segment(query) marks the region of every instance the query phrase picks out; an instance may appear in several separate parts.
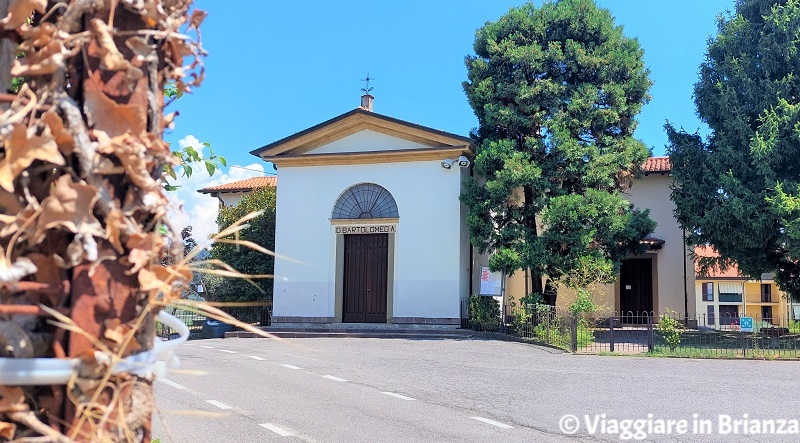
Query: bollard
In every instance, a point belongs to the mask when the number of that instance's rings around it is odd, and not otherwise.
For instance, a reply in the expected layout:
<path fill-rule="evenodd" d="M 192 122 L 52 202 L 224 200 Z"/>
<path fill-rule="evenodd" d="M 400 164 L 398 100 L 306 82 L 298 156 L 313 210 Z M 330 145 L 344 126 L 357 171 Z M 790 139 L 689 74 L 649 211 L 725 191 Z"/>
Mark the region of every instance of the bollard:
<path fill-rule="evenodd" d="M 653 316 L 649 314 L 647 316 L 647 342 L 648 352 L 653 352 L 654 348 L 654 343 L 653 320 Z"/>

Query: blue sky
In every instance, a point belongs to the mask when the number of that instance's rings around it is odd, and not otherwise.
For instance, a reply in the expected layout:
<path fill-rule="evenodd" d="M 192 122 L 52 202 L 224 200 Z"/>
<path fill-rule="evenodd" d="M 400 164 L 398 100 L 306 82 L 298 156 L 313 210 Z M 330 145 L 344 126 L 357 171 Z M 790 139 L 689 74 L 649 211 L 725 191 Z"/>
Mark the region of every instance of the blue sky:
<path fill-rule="evenodd" d="M 205 59 L 207 76 L 203 85 L 168 108 L 181 112 L 167 140 L 177 145 L 184 138 L 210 142 L 215 152 L 227 158 L 229 164 L 251 169 L 230 168 L 212 178 L 200 176 L 184 183 L 185 188 L 179 197 L 190 214 L 198 196 L 207 208 L 213 198 L 195 195 L 194 189 L 215 183 L 261 174 L 266 164 L 250 155 L 249 151 L 349 111 L 359 106 L 363 78 L 368 70 L 373 78 L 375 112 L 465 136 L 478 124 L 460 84 L 466 79 L 465 56 L 471 54 L 475 30 L 524 2 L 499 0 L 322 1 L 196 0 L 197 7 L 210 13 L 201 28 L 204 46 L 210 55 Z M 716 17 L 727 9 L 733 9 L 733 0 L 597 0 L 601 7 L 609 9 L 627 36 L 638 38 L 653 80 L 652 99 L 640 115 L 636 136 L 661 156 L 667 140 L 662 127 L 667 120 L 690 131 L 704 130 L 695 113 L 691 92 L 710 37 L 716 34 Z M 197 215 L 207 210 L 195 208 Z"/>

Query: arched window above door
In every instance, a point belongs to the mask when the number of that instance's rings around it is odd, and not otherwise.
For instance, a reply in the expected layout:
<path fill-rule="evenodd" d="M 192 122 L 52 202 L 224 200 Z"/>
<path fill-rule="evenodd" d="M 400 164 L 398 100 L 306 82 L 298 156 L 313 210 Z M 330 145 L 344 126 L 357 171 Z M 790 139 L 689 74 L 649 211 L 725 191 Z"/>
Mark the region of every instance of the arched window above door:
<path fill-rule="evenodd" d="M 340 195 L 332 211 L 332 219 L 359 219 L 382 218 L 398 218 L 399 216 L 397 205 L 391 193 L 381 186 L 373 183 L 360 183 L 349 188 Z"/>

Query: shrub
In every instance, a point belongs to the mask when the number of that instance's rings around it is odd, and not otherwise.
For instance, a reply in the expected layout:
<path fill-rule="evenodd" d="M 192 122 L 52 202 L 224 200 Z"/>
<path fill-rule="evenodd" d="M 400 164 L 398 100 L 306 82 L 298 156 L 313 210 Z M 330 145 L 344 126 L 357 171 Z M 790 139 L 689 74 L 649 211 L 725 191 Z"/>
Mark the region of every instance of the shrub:
<path fill-rule="evenodd" d="M 493 297 L 485 296 L 477 296 L 473 295 L 469 297 L 469 312 L 471 324 L 479 326 L 482 331 L 498 331 L 500 322 L 500 310 L 499 303 Z"/>
<path fill-rule="evenodd" d="M 678 346 L 680 344 L 681 336 L 684 330 L 684 326 L 677 320 L 674 317 L 675 312 L 668 309 L 666 313 L 663 314 L 657 326 L 657 329 L 669 347 L 671 351 L 674 351 Z"/>
<path fill-rule="evenodd" d="M 577 296 L 575 300 L 567 309 L 576 317 L 580 319 L 584 318 L 586 314 L 590 314 L 596 310 L 596 306 L 593 302 L 590 291 L 583 289 L 577 289 Z"/>
<path fill-rule="evenodd" d="M 534 313 L 538 312 L 539 307 L 542 300 L 541 294 L 531 293 L 519 299 L 519 307 L 515 302 L 511 302 L 510 306 L 513 317 L 513 328 L 517 335 L 523 335 L 527 326 L 532 325 Z"/>

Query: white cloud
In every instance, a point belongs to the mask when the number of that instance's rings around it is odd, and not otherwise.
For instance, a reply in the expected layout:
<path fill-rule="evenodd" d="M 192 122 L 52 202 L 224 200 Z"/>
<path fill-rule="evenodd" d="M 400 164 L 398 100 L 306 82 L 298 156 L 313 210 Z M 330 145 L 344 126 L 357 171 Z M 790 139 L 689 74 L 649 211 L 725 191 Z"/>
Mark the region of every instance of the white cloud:
<path fill-rule="evenodd" d="M 202 157 L 203 152 L 202 152 L 201 148 L 203 148 L 202 144 L 196 137 L 192 135 L 188 135 L 179 141 L 179 147 L 184 148 L 191 146 L 198 150 Z"/>
<path fill-rule="evenodd" d="M 254 163 L 247 165 L 232 165 L 210 176 L 202 165 L 193 168 L 193 175 L 189 178 L 180 175 L 174 184 L 181 187 L 176 191 L 167 193 L 172 204 L 169 210 L 169 217 L 175 229 L 179 230 L 188 225 L 192 226 L 194 239 L 204 246 L 208 244 L 208 237 L 217 232 L 216 220 L 219 204 L 218 199 L 204 194 L 196 193 L 199 189 L 254 177 L 266 175 L 263 163 Z M 193 146 L 204 159 L 207 155 L 206 149 L 194 136 L 190 135 L 179 141 L 180 147 Z"/>

